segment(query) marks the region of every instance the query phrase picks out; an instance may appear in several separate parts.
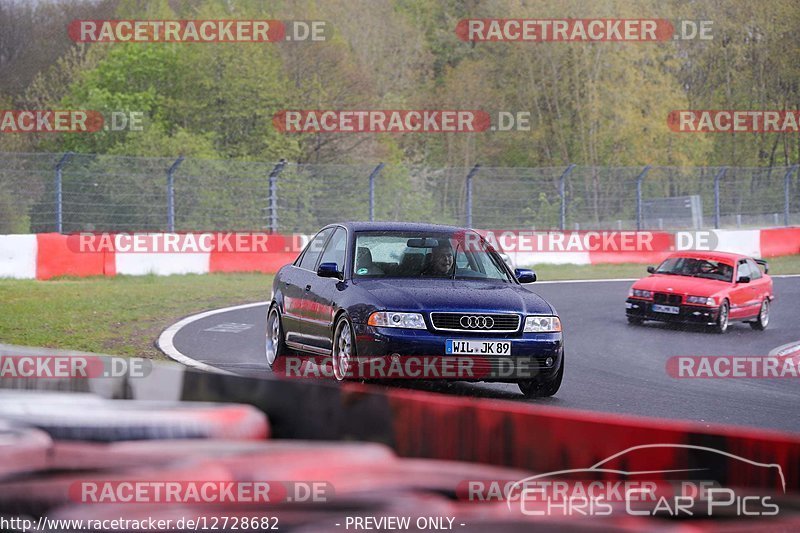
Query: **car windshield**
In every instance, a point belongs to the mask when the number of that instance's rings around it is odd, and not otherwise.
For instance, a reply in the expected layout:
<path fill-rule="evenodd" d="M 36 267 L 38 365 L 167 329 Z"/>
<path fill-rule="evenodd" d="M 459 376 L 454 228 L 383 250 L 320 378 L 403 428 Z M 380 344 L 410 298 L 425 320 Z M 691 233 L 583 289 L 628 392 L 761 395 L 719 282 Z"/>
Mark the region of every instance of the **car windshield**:
<path fill-rule="evenodd" d="M 733 270 L 733 266 L 725 263 L 710 259 L 686 257 L 674 257 L 666 259 L 656 270 L 656 274 L 664 274 L 697 277 L 711 279 L 728 282 L 732 282 Z"/>
<path fill-rule="evenodd" d="M 378 277 L 474 279 L 513 282 L 500 257 L 476 232 L 456 233 L 406 232 L 357 232 L 355 246 L 354 277 Z"/>

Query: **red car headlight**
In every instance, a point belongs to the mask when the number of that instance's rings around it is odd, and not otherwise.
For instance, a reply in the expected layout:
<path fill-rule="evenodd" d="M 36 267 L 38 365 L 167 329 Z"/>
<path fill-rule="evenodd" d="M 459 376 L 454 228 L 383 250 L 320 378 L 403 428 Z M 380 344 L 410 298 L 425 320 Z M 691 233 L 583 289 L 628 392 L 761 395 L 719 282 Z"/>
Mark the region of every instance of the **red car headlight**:
<path fill-rule="evenodd" d="M 650 299 L 653 297 L 653 292 L 648 290 L 644 290 L 636 289 L 632 288 L 629 292 L 629 297 L 635 297 L 639 298 Z"/>

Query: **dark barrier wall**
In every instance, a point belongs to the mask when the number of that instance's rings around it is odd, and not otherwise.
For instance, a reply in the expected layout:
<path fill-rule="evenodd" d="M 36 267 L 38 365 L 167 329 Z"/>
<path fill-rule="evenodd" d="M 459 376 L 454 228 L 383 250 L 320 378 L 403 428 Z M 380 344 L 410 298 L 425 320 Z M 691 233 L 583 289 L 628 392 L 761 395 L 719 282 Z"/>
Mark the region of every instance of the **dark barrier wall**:
<path fill-rule="evenodd" d="M 727 486 L 748 486 L 782 490 L 779 468 L 753 465 L 727 455 L 739 456 L 758 463 L 781 465 L 787 492 L 800 490 L 800 436 L 769 431 L 693 424 L 587 412 L 494 400 L 463 398 L 390 387 L 355 384 L 338 385 L 319 381 L 270 379 L 262 380 L 190 372 L 184 378 L 183 395 L 184 400 L 249 402 L 267 413 L 275 438 L 366 440 L 388 444 L 402 456 L 471 461 L 543 472 L 589 467 L 631 447 L 655 444 L 675 444 L 683 447 L 664 447 L 631 451 L 610 463 L 608 467 L 630 472 L 635 471 L 678 468 L 699 471 L 686 479 L 715 480 Z"/>

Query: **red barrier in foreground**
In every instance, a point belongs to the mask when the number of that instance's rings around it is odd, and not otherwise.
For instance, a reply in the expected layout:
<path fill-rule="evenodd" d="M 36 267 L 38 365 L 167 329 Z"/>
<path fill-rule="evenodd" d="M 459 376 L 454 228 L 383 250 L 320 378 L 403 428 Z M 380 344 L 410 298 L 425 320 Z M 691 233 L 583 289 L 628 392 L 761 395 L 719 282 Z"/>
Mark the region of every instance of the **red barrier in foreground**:
<path fill-rule="evenodd" d="M 766 430 L 701 425 L 677 421 L 654 420 L 492 400 L 443 396 L 405 390 L 390 390 L 385 392 L 392 412 L 395 448 L 400 456 L 470 461 L 508 466 L 542 472 L 589 467 L 631 447 L 650 444 L 675 444 L 707 447 L 762 463 L 782 465 L 787 491 L 800 489 L 800 436 Z M 779 491 L 781 483 L 775 468 L 750 467 L 736 459 L 718 453 L 709 463 L 698 464 L 697 450 L 676 447 L 627 454 L 614 462 L 613 467 L 633 471 L 701 467 L 730 486 L 763 487 Z M 349 384 L 348 391 L 365 391 L 360 385 Z"/>

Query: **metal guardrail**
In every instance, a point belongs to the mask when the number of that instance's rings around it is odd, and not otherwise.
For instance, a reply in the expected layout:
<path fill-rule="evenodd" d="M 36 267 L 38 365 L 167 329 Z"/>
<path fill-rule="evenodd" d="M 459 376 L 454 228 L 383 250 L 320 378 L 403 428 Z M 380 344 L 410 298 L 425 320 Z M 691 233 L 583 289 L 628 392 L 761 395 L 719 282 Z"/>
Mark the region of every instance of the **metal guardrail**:
<path fill-rule="evenodd" d="M 692 229 L 692 218 L 678 213 L 670 219 L 655 219 L 645 211 L 654 200 L 686 196 L 699 196 L 703 217 L 717 228 L 787 226 L 800 223 L 800 180 L 797 165 L 769 167 L 592 167 L 580 166 L 525 168 L 495 167 L 437 168 L 379 164 L 340 165 L 208 160 L 189 158 L 151 158 L 67 153 L 0 153 L 0 233 L 95 231 L 161 231 L 262 230 L 310 233 L 328 222 L 345 219 L 426 221 L 489 228 L 578 229 Z"/>

